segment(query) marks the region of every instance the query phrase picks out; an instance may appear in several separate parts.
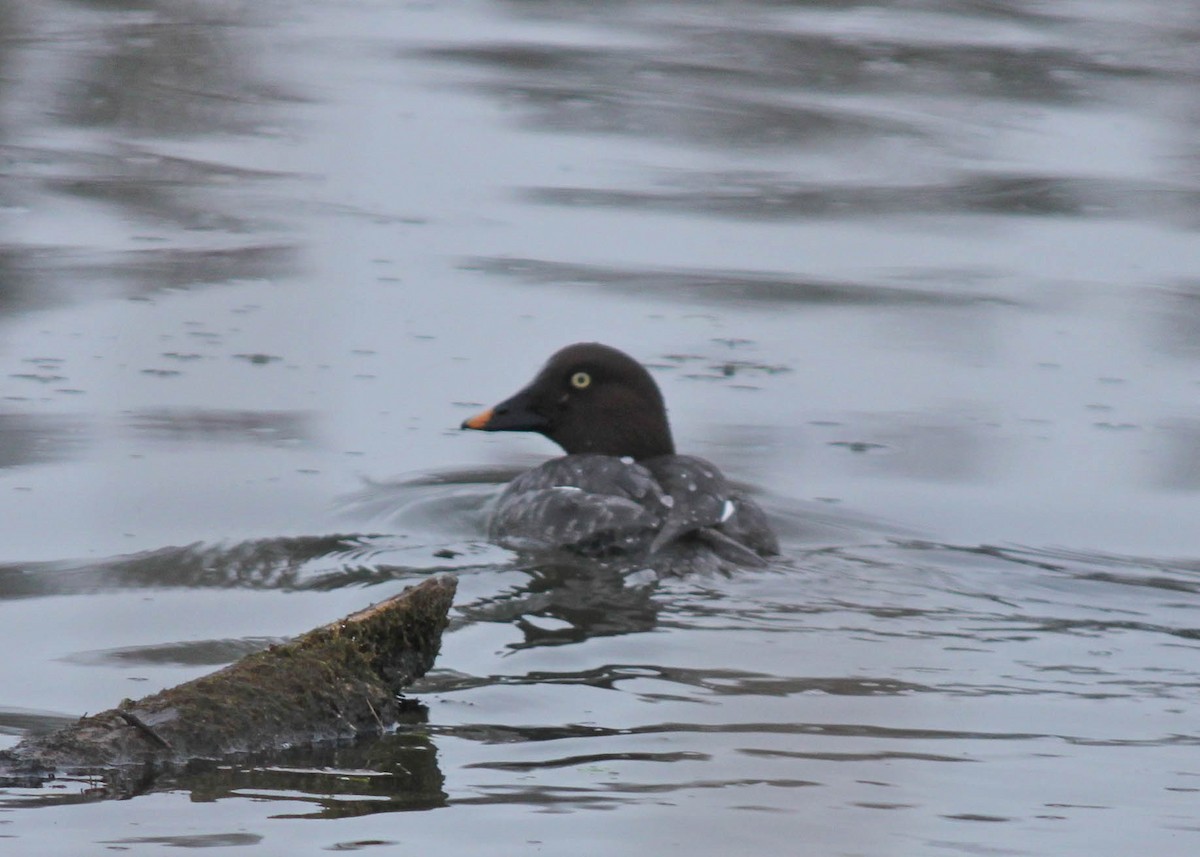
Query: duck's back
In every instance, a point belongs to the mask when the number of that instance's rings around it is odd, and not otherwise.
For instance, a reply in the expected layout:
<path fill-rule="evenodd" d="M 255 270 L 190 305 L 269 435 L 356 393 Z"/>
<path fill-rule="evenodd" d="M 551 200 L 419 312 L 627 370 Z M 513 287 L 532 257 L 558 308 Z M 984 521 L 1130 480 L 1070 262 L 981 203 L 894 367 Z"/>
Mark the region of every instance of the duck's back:
<path fill-rule="evenodd" d="M 685 455 L 670 455 L 651 459 L 645 463 L 666 496 L 670 511 L 654 543 L 657 548 L 692 534 L 710 542 L 713 548 L 728 555 L 728 559 L 743 565 L 761 564 L 759 557 L 776 555 L 779 551 L 778 541 L 763 511 L 753 500 L 732 488 L 717 467 L 703 458 Z"/>
<path fill-rule="evenodd" d="M 760 557 L 777 553 L 778 546 L 761 509 L 749 499 L 732 490 L 713 464 L 692 456 L 663 456 L 640 463 L 631 459 L 591 454 L 576 454 L 550 460 L 514 479 L 500 496 L 489 522 L 489 537 L 507 548 L 528 551 L 567 551 L 592 557 L 619 558 L 650 564 L 667 573 L 679 573 L 728 562 L 743 566 L 763 564 Z"/>
<path fill-rule="evenodd" d="M 567 550 L 597 556 L 638 551 L 647 547 L 661 525 L 665 510 L 658 485 L 648 470 L 635 463 L 609 456 L 584 454 L 554 458 L 516 477 L 499 497 L 489 523 L 489 537 L 500 545 L 518 550 Z"/>

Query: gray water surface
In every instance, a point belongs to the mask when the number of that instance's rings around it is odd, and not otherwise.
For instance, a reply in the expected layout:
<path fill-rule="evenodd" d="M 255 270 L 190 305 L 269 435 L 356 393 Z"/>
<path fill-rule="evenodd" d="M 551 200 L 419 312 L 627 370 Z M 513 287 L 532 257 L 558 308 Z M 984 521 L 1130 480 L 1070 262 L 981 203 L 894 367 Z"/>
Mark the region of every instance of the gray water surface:
<path fill-rule="evenodd" d="M 412 690 L 421 707 L 384 740 L 205 765 L 148 780 L 132 800 L 112 800 L 91 780 L 0 790 L 0 854 L 74 855 L 190 848 L 269 855 L 354 850 L 451 854 L 1193 855 L 1200 846 L 1200 18 L 1194 3 L 1096 2 L 659 3 L 112 0 L 0 2 L 0 640 L 0 745 L 194 677 L 443 571 L 459 576 L 458 604 L 436 669 Z M 665 580 L 531 564 L 484 541 L 484 510 L 501 483 L 554 451 L 541 437 L 459 433 L 461 419 L 514 391 L 560 345 L 585 338 L 621 346 L 651 367 L 668 400 L 677 443 L 754 489 L 782 535 L 785 554 L 767 571 Z"/>

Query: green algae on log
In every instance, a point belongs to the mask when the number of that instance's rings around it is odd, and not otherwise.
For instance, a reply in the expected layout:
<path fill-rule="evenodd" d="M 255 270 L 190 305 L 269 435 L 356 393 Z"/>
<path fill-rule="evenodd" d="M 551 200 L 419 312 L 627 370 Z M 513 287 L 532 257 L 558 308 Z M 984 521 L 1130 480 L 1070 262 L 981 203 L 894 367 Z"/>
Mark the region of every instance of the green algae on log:
<path fill-rule="evenodd" d="M 399 717 L 398 691 L 430 669 L 437 655 L 456 587 L 455 578 L 443 576 L 424 581 L 393 597 L 285 643 L 251 654 L 216 672 L 80 720 L 51 733 L 26 739 L 0 755 L 0 781 L 16 777 L 42 779 L 58 772 L 150 766 L 356 738 L 383 732 Z"/>

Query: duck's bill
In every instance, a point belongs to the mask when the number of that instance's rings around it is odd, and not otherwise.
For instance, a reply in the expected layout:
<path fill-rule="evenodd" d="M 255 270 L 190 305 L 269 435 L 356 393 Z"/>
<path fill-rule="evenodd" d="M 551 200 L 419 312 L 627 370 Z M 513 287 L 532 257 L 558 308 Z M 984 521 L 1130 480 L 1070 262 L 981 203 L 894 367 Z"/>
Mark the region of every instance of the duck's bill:
<path fill-rule="evenodd" d="M 519 393 L 511 398 L 466 420 L 461 424 L 461 428 L 486 431 L 541 431 L 548 427 L 547 419 L 530 408 L 528 397 L 523 393 Z"/>
<path fill-rule="evenodd" d="M 489 430 L 489 424 L 494 416 L 494 409 L 488 409 L 468 419 L 464 420 L 461 426 L 462 429 Z"/>

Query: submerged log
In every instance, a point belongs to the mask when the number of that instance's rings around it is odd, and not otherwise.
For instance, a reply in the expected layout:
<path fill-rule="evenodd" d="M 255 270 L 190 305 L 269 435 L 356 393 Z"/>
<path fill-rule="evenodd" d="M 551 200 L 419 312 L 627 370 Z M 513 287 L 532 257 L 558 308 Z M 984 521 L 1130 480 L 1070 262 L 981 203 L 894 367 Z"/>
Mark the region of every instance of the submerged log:
<path fill-rule="evenodd" d="M 437 655 L 456 587 L 453 577 L 432 578 L 391 598 L 285 643 L 254 653 L 214 673 L 88 717 L 46 735 L 30 737 L 0 755 L 0 780 L 45 780 L 57 773 L 157 766 L 357 738 L 384 732 L 400 713 L 397 692 L 430 669 Z"/>

